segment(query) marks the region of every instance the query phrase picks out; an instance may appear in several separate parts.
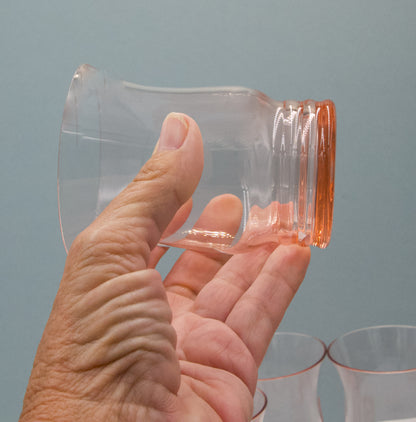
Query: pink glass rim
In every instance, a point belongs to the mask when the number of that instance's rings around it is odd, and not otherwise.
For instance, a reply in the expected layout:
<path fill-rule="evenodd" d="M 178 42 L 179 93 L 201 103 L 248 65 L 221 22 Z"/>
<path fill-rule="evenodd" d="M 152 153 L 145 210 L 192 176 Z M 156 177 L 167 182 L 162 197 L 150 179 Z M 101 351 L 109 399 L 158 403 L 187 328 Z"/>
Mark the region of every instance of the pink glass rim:
<path fill-rule="evenodd" d="M 265 410 L 267 406 L 268 400 L 267 396 L 264 392 L 264 391 L 259 388 L 256 388 L 256 392 L 259 392 L 264 399 L 263 405 L 261 407 L 252 417 L 251 420 L 253 420 L 262 414 Z"/>
<path fill-rule="evenodd" d="M 320 339 L 316 337 L 305 334 L 300 333 L 288 332 L 280 332 L 276 335 L 282 335 L 301 336 L 306 337 L 312 340 L 319 342 L 323 347 L 323 352 L 319 359 L 318 359 L 311 365 L 302 370 L 285 375 L 273 377 L 269 377 L 259 378 L 259 381 L 270 381 L 287 378 L 291 377 L 296 376 L 309 371 L 320 364 L 324 359 L 327 353 L 327 347 L 325 343 Z"/>
<path fill-rule="evenodd" d="M 331 349 L 335 343 L 345 337 L 356 333 L 365 331 L 376 330 L 384 328 L 400 328 L 416 330 L 416 326 L 408 325 L 396 325 L 383 325 L 367 327 L 362 328 L 350 331 L 333 340 L 328 346 L 327 351 L 328 357 L 335 365 L 353 372 L 370 374 L 377 375 L 385 375 L 402 374 L 412 372 L 416 372 L 416 368 L 411 368 L 403 370 L 389 371 L 364 370 L 352 367 L 341 363 L 336 360 L 331 354 Z"/>

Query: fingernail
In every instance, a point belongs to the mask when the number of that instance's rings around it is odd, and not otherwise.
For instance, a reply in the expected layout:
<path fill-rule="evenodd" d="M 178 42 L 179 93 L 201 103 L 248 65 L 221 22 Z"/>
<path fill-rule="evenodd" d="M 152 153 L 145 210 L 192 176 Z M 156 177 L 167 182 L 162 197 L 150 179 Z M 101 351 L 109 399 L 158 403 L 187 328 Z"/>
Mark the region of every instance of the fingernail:
<path fill-rule="evenodd" d="M 187 121 L 183 115 L 178 113 L 170 113 L 165 119 L 163 123 L 159 140 L 158 145 L 158 150 L 174 150 L 180 148 L 184 141 L 186 137 L 188 132 L 189 126 Z"/>

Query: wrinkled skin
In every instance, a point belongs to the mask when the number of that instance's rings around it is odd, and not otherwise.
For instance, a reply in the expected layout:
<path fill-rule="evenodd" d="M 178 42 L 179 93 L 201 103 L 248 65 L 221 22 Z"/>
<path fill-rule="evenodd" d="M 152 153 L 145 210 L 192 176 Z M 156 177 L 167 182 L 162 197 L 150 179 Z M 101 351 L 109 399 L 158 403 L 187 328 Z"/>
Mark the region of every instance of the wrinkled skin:
<path fill-rule="evenodd" d="M 23 406 L 21 421 L 124 421 L 128 422 L 147 421 L 222 421 L 237 422 L 250 420 L 258 368 L 273 334 L 304 277 L 310 258 L 309 248 L 297 246 L 265 246 L 231 257 L 221 254 L 186 251 L 179 259 L 163 283 L 155 267 L 165 250 L 156 245 L 164 231 L 181 223 L 180 207 L 186 207 L 201 175 L 203 164 L 202 139 L 196 123 L 188 117 L 175 115 L 165 121 L 157 150 L 135 179 L 73 243 L 68 255 L 62 280 L 46 327 L 36 355 Z M 237 231 L 242 211 L 233 197 L 226 195 L 211 201 L 201 218 L 200 225 L 215 220 L 224 230 Z M 175 131 L 185 139 L 175 148 L 163 146 L 167 137 Z"/>

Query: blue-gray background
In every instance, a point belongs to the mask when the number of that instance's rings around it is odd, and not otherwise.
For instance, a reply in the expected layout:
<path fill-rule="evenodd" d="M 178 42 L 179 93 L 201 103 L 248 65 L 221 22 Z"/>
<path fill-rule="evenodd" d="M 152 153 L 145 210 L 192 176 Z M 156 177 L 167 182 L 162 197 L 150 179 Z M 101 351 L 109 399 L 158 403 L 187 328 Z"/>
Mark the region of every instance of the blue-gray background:
<path fill-rule="evenodd" d="M 17 420 L 35 352 L 57 289 L 65 261 L 57 214 L 56 175 L 59 127 L 68 85 L 76 67 L 84 61 L 129 81 L 150 85 L 185 87 L 221 85 L 241 85 L 258 89 L 276 99 L 332 99 L 337 105 L 338 125 L 335 213 L 332 243 L 327 251 L 313 250 L 310 270 L 282 325 L 282 329 L 313 334 L 328 342 L 344 332 L 369 325 L 392 323 L 416 324 L 416 278 L 414 272 L 416 257 L 415 143 L 416 47 L 416 1 L 268 1 L 264 0 L 146 1 L 74 0 L 65 2 L 45 0 L 0 0 L 0 11 L 0 380 L 1 421 Z M 320 392 L 325 421 L 343 421 L 343 396 L 336 372 L 327 361 L 321 373 Z M 161 271 L 166 272 L 176 254 L 171 254 L 164 262 Z"/>

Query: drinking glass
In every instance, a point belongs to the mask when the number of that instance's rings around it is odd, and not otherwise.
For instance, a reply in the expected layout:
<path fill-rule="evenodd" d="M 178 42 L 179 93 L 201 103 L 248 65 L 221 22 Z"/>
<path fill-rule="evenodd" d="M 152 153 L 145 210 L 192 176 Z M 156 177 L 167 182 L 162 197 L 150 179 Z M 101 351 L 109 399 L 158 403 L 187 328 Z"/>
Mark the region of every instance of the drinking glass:
<path fill-rule="evenodd" d="M 323 421 L 317 390 L 320 367 L 326 353 L 326 345 L 319 339 L 305 334 L 284 332 L 276 332 L 259 369 L 258 387 L 264 391 L 268 398 L 267 414 L 264 421 L 295 422 L 319 422 Z"/>
<path fill-rule="evenodd" d="M 266 394 L 261 390 L 262 389 L 257 388 L 253 399 L 253 415 L 251 421 L 254 422 L 263 422 L 264 420 L 264 416 L 266 411 L 267 403 L 268 403 Z"/>
<path fill-rule="evenodd" d="M 195 119 L 200 128 L 204 144 L 204 169 L 200 182 L 192 199 L 192 207 L 177 211 L 184 215 L 190 213 L 184 224 L 174 232 L 162 237 L 161 244 L 191 249 L 212 249 L 227 253 L 242 252 L 264 243 L 297 243 L 325 248 L 330 240 L 333 210 L 335 163 L 335 135 L 336 129 L 335 108 L 332 101 L 276 101 L 255 90 L 239 87 L 199 88 L 193 89 L 163 89 L 143 86 L 115 79 L 89 65 L 81 65 L 75 73 L 66 99 L 62 122 L 59 151 L 58 186 L 60 224 L 65 246 L 67 251 L 76 236 L 93 221 L 117 194 L 125 188 L 152 154 L 165 116 L 172 111 L 186 113 Z M 225 197 L 227 202 L 234 201 L 237 218 L 240 214 L 240 224 L 235 231 L 225 231 L 214 222 L 199 218 L 206 207 L 213 200 L 221 201 Z M 227 213 L 218 212 L 225 219 Z"/>
<path fill-rule="evenodd" d="M 344 388 L 345 404 L 345 422 L 368 422 L 372 421 L 383 422 L 416 422 L 416 326 L 388 325 L 365 328 L 347 333 L 332 342 L 329 347 L 328 354 L 339 374 Z"/>

